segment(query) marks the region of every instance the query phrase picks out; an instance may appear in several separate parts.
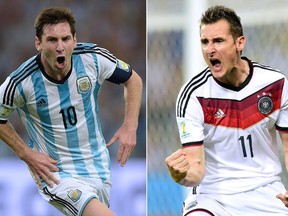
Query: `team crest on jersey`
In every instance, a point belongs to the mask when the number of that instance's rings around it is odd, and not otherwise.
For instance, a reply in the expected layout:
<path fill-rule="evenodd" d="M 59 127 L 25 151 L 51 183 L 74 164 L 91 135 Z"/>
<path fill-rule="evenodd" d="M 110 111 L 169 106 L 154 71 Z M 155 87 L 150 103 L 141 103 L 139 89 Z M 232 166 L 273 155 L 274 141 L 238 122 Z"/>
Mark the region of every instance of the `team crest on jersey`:
<path fill-rule="evenodd" d="M 273 102 L 271 98 L 272 97 L 266 96 L 261 97 L 258 101 L 258 110 L 263 114 L 268 114 L 272 111 L 274 104 L 273 106 Z"/>
<path fill-rule="evenodd" d="M 84 76 L 86 77 L 82 77 L 78 79 L 77 80 L 77 90 L 79 94 L 81 94 L 86 93 L 90 91 L 92 86 L 91 82 L 88 76 Z"/>
<path fill-rule="evenodd" d="M 80 198 L 82 194 L 82 192 L 80 190 L 76 189 L 71 189 L 73 190 L 69 190 L 67 193 L 67 195 L 73 202 L 77 202 Z"/>

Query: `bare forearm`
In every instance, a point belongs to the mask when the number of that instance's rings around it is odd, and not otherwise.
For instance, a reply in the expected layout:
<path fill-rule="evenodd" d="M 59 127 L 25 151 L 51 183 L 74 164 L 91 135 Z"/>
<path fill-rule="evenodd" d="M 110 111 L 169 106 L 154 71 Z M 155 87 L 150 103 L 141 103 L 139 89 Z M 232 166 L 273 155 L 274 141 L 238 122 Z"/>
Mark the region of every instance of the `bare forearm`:
<path fill-rule="evenodd" d="M 138 120 L 141 103 L 142 93 L 142 80 L 137 73 L 133 71 L 133 73 L 131 77 L 127 82 L 125 85 L 124 91 L 125 105 L 125 116 L 124 123 L 125 125 L 129 125 L 130 128 L 135 129 L 137 128 L 138 124 Z"/>
<path fill-rule="evenodd" d="M 284 149 L 284 154 L 285 160 L 286 170 L 288 173 L 288 144 Z"/>
<path fill-rule="evenodd" d="M 204 178 L 205 172 L 205 165 L 203 153 L 203 148 L 204 147 L 201 146 L 197 147 L 193 147 L 188 149 L 188 148 L 184 150 L 183 149 L 179 149 L 167 157 L 165 161 L 167 165 L 172 178 L 176 182 L 184 186 L 191 187 L 198 185 L 202 180 Z"/>
<path fill-rule="evenodd" d="M 16 153 L 18 157 L 26 163 L 31 171 L 39 187 L 42 187 L 41 178 L 51 187 L 53 186 L 53 182 L 59 185 L 59 180 L 51 173 L 53 172 L 60 171 L 56 165 L 57 161 L 53 159 L 42 153 L 40 153 L 29 148 L 20 137 L 16 132 L 11 124 L 8 122 L 5 124 L 0 124 L 0 138 Z"/>
<path fill-rule="evenodd" d="M 137 137 L 136 136 L 136 130 L 137 132 L 139 114 L 141 102 L 142 88 L 142 80 L 134 70 L 131 76 L 128 81 L 124 84 L 124 88 L 125 110 L 125 115 L 123 124 L 114 135 L 111 140 L 107 143 L 107 147 L 111 145 L 117 140 L 119 140 L 119 148 L 117 156 L 117 160 L 120 165 L 124 166 L 126 162 L 134 148 L 136 144 Z"/>
<path fill-rule="evenodd" d="M 7 144 L 16 154 L 19 158 L 23 160 L 26 151 L 30 149 L 29 148 L 20 137 L 14 129 L 12 125 L 8 122 L 5 124 L 0 124 L 0 136 L 1 140 Z"/>
<path fill-rule="evenodd" d="M 279 131 L 279 132 L 282 142 L 284 146 L 284 152 L 285 162 L 287 173 L 288 171 L 288 134 L 287 132 L 283 132 Z"/>
<path fill-rule="evenodd" d="M 204 177 L 204 173 L 202 173 L 201 169 L 196 169 L 192 167 L 189 169 L 186 176 L 178 182 L 180 184 L 187 187 L 193 187 L 199 185 Z"/>

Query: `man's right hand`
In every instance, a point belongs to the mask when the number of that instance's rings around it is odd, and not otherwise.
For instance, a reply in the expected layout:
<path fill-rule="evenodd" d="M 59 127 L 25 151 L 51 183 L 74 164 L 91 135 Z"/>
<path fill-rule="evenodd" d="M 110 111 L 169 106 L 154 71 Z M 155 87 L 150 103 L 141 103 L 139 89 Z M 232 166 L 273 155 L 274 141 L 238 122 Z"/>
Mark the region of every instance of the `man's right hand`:
<path fill-rule="evenodd" d="M 55 165 L 57 164 L 57 160 L 55 160 L 46 155 L 46 154 L 38 152 L 34 150 L 30 149 L 27 148 L 25 153 L 21 158 L 28 166 L 30 169 L 34 177 L 34 179 L 37 184 L 41 189 L 42 187 L 41 179 L 42 179 L 46 182 L 48 186 L 52 188 L 53 187 L 53 183 L 58 184 L 61 182 L 53 175 L 53 172 L 55 172 L 59 171 L 59 168 Z"/>
<path fill-rule="evenodd" d="M 188 159 L 186 158 L 186 154 L 182 149 L 178 149 L 178 150 L 169 156 L 167 157 L 165 161 L 167 165 L 172 178 L 173 178 L 175 182 L 179 182 L 185 178 L 190 167 Z"/>

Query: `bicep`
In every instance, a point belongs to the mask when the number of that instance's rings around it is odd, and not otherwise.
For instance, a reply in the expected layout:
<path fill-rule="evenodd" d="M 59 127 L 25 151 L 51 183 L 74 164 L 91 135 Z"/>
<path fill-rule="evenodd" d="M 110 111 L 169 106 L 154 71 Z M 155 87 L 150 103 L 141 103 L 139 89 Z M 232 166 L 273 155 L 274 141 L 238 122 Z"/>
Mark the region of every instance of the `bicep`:
<path fill-rule="evenodd" d="M 288 148 L 288 132 L 280 131 L 279 130 L 279 134 L 283 144 L 285 148 Z"/>
<path fill-rule="evenodd" d="M 287 171 L 288 171 L 288 132 L 280 131 L 279 130 L 279 134 L 281 139 L 284 146 L 284 147 L 285 163 Z"/>

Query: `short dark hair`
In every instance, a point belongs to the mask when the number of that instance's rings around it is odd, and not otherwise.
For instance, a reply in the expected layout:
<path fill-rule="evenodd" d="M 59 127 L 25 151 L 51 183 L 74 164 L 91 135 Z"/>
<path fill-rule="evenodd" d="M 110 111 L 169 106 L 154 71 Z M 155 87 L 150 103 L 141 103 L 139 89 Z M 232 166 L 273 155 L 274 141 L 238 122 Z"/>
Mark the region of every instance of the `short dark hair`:
<path fill-rule="evenodd" d="M 36 18 L 34 23 L 34 27 L 36 31 L 36 35 L 40 41 L 43 34 L 43 28 L 47 25 L 52 25 L 57 24 L 63 22 L 68 22 L 70 26 L 72 35 L 74 36 L 76 32 L 75 27 L 75 22 L 76 24 L 75 18 L 72 12 L 72 11 L 67 8 L 51 7 L 53 8 L 46 8 L 42 10 Z"/>
<path fill-rule="evenodd" d="M 201 18 L 200 29 L 202 25 L 208 24 L 212 24 L 218 21 L 222 20 L 226 20 L 229 24 L 231 33 L 234 39 L 236 39 L 241 36 L 243 36 L 243 28 L 242 26 L 240 17 L 237 15 L 235 11 L 231 9 L 224 6 L 218 5 L 209 8 L 205 11 Z"/>

